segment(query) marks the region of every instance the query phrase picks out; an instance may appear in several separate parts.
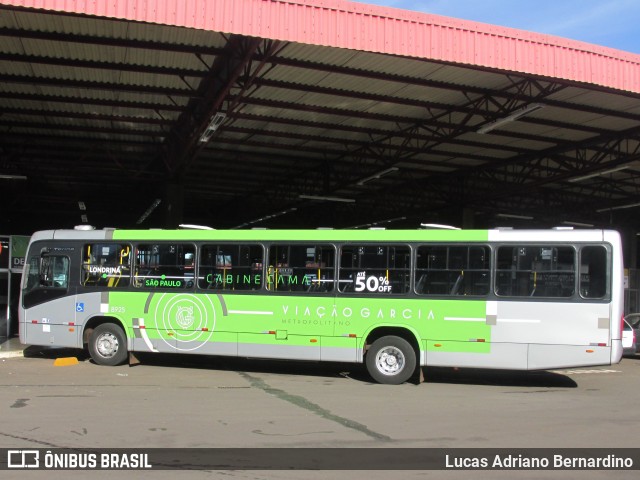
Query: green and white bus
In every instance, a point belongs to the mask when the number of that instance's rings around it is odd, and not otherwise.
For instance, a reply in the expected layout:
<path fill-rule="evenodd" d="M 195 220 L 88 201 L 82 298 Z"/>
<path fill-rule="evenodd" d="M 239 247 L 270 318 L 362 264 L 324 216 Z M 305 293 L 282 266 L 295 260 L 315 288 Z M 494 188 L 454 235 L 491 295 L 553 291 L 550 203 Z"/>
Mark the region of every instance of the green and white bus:
<path fill-rule="evenodd" d="M 378 383 L 399 384 L 410 378 L 420 366 L 441 366 L 531 370 L 615 364 L 620 361 L 623 306 L 623 261 L 619 233 L 607 230 L 184 230 L 79 229 L 40 231 L 31 236 L 23 277 L 20 310 L 20 339 L 23 344 L 87 348 L 93 360 L 100 365 L 117 365 L 126 362 L 129 352 L 167 352 L 259 358 L 366 363 L 367 370 Z"/>

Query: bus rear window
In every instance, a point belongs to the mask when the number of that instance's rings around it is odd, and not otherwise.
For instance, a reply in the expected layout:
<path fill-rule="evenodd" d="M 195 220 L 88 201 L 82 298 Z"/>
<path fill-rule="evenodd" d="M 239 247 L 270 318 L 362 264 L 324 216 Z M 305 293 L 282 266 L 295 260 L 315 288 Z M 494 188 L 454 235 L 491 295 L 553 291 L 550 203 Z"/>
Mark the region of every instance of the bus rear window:
<path fill-rule="evenodd" d="M 580 256 L 580 293 L 582 297 L 590 299 L 604 298 L 607 294 L 607 287 L 608 283 L 607 276 L 607 251 L 605 247 L 601 246 L 586 246 L 581 249 Z"/>

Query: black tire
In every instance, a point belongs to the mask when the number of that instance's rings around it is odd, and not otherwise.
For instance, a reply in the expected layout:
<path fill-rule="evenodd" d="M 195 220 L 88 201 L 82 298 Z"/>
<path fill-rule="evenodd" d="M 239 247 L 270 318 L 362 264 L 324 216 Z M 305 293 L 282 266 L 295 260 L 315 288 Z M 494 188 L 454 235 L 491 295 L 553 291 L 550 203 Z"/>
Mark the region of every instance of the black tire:
<path fill-rule="evenodd" d="M 411 344 L 401 337 L 393 336 L 386 336 L 380 338 L 373 343 L 368 350 L 365 359 L 368 372 L 375 381 L 384 384 L 391 384 L 395 385 L 402 384 L 410 378 L 414 372 L 416 367 L 416 353 Z"/>
<path fill-rule="evenodd" d="M 112 323 L 104 323 L 94 329 L 89 339 L 88 348 L 91 357 L 98 365 L 115 366 L 124 363 L 127 358 L 128 351 L 125 334 L 121 327 Z"/>

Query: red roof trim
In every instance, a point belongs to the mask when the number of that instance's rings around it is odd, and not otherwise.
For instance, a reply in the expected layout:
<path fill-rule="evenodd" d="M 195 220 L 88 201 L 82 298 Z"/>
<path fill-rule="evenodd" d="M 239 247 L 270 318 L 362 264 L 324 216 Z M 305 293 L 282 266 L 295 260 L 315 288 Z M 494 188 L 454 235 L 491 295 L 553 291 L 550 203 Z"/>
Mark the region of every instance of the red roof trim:
<path fill-rule="evenodd" d="M 0 4 L 185 27 L 282 40 L 468 64 L 583 82 L 640 93 L 640 55 L 558 37 L 457 19 L 341 0 L 57 0 L 0 0 Z"/>

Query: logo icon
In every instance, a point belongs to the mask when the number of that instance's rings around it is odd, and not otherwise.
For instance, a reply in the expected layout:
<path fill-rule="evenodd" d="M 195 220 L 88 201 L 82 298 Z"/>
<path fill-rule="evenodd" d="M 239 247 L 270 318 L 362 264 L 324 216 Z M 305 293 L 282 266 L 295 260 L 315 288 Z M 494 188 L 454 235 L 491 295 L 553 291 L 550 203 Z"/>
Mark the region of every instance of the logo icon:
<path fill-rule="evenodd" d="M 176 316 L 176 320 L 179 325 L 184 329 L 188 328 L 193 324 L 195 319 L 193 313 L 194 313 L 194 309 L 193 305 L 188 307 L 179 307 Z"/>
<path fill-rule="evenodd" d="M 39 450 L 8 450 L 7 452 L 8 468 L 20 468 L 24 469 L 29 468 L 39 468 Z"/>
<path fill-rule="evenodd" d="M 84 303 L 82 302 L 78 303 L 76 303 L 76 312 L 84 312 Z"/>

